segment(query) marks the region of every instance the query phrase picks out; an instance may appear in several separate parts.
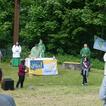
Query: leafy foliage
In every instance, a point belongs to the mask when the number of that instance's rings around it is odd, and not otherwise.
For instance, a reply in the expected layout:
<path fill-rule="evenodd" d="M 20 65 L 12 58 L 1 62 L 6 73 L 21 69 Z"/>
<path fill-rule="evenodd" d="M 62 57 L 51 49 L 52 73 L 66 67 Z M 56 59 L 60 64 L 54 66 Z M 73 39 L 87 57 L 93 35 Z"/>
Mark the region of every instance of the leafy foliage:
<path fill-rule="evenodd" d="M 54 53 L 58 53 L 65 54 L 63 53 L 71 54 L 75 55 L 79 53 L 79 51 L 84 43 L 87 42 L 89 45 L 91 49 L 93 45 L 93 39 L 94 35 L 97 35 L 101 37 L 105 38 L 106 30 L 106 2 L 105 0 L 22 0 L 24 1 L 20 1 L 20 34 L 19 40 L 23 46 L 28 46 L 26 47 L 30 49 L 39 41 L 40 37 L 44 42 L 46 46 L 48 52 Z M 13 43 L 12 42 L 12 38 L 13 30 L 12 25 L 13 27 L 13 19 L 14 5 L 13 1 L 4 0 L 0 0 L 1 7 L 0 8 L 0 48 L 7 48 L 9 44 Z"/>

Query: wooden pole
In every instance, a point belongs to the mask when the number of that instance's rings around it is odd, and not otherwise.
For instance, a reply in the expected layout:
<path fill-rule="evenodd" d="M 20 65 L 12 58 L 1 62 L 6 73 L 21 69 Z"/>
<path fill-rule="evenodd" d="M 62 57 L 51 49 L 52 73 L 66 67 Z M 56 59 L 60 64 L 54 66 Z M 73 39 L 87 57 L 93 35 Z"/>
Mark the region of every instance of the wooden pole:
<path fill-rule="evenodd" d="M 13 37 L 13 43 L 15 44 L 19 39 L 19 16 L 20 4 L 20 0 L 14 0 L 15 5 L 14 10 L 14 24 Z"/>

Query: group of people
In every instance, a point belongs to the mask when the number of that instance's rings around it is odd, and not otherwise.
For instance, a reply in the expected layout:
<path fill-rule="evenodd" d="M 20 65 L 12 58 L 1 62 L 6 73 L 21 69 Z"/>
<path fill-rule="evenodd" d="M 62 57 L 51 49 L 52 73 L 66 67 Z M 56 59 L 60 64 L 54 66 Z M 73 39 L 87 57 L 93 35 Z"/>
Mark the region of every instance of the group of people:
<path fill-rule="evenodd" d="M 45 45 L 44 45 L 42 40 L 40 39 L 39 43 L 37 44 L 33 47 L 32 46 L 31 52 L 29 56 L 31 58 L 44 58 L 45 56 Z M 13 55 L 11 56 L 13 57 L 12 60 L 12 66 L 18 66 L 20 63 L 20 56 L 22 49 L 18 42 L 15 42 L 17 43 L 13 45 L 12 50 Z"/>
<path fill-rule="evenodd" d="M 88 79 L 87 81 L 89 71 L 90 71 L 91 64 L 90 55 L 91 57 L 91 52 L 88 46 L 86 45 L 88 44 L 84 44 L 84 46 L 81 50 L 80 52 L 81 58 L 81 63 L 80 61 L 81 65 L 81 74 L 83 78 L 82 83 L 82 85 L 87 85 L 88 83 Z"/>
<path fill-rule="evenodd" d="M 30 57 L 31 57 L 34 58 L 32 57 L 37 58 L 44 58 L 45 56 L 45 46 L 42 41 L 41 38 L 39 42 L 39 43 L 34 46 L 31 50 Z"/>
<path fill-rule="evenodd" d="M 17 89 L 20 85 L 21 88 L 23 88 L 23 85 L 25 77 L 25 73 L 27 72 L 25 64 L 25 59 L 24 59 L 20 61 L 20 55 L 22 50 L 21 47 L 17 41 L 15 45 L 13 45 L 12 49 L 13 55 L 12 62 L 12 66 L 15 66 L 18 67 L 16 66 L 20 67 L 18 69 L 18 74 L 19 78 L 17 82 L 16 87 Z M 31 50 L 30 56 L 28 57 L 33 58 L 44 58 L 45 57 L 44 53 L 45 55 L 45 46 L 42 41 L 41 38 L 39 42 L 39 43 L 34 46 Z"/>
<path fill-rule="evenodd" d="M 23 88 L 23 85 L 25 77 L 25 73 L 27 72 L 26 69 L 25 64 L 25 60 L 22 60 L 20 63 L 20 59 L 21 47 L 17 41 L 15 45 L 13 45 L 12 49 L 13 55 L 12 64 L 13 66 L 17 66 L 19 67 L 18 74 L 19 78 L 17 82 L 16 87 L 17 89 L 20 85 L 21 88 Z M 80 50 L 81 62 L 80 61 L 81 65 L 81 69 L 82 81 L 82 85 L 87 85 L 88 83 L 88 73 L 90 72 L 91 62 L 91 58 L 90 60 L 91 54 L 91 52 L 88 46 L 86 45 L 88 44 L 84 44 L 84 47 Z M 36 58 L 40 58 L 44 57 L 45 47 L 45 46 L 42 41 L 41 39 L 39 43 L 39 44 L 34 46 L 31 50 L 30 57 Z M 99 93 L 101 99 L 104 100 L 104 106 L 106 106 L 106 53 L 105 53 L 103 58 L 105 63 L 104 72 L 104 76 L 101 86 Z M 0 80 L 1 82 L 2 73 L 2 69 L 0 69 Z M 0 51 L 0 56 L 2 56 L 1 52 Z"/>
<path fill-rule="evenodd" d="M 19 68 L 18 74 L 19 78 L 17 84 L 16 83 L 16 88 L 18 88 L 20 84 L 21 89 L 22 87 L 23 89 L 23 84 L 25 77 L 25 73 L 27 72 L 26 69 L 25 64 L 25 60 L 21 60 L 20 62 L 20 56 L 22 49 L 18 42 L 17 41 L 15 45 L 13 45 L 12 50 L 13 54 L 12 57 L 13 55 L 12 62 L 12 66 L 18 66 Z M 84 44 L 84 46 L 81 50 L 80 52 L 81 58 L 81 68 L 82 66 L 81 74 L 83 77 L 82 83 L 83 85 L 87 85 L 88 81 L 87 82 L 88 73 L 90 70 L 90 57 L 91 53 L 89 48 L 88 48 L 87 44 Z M 38 44 L 34 46 L 31 50 L 30 57 L 35 58 L 41 58 L 45 56 L 44 54 L 45 52 L 45 46 L 42 41 L 41 39 Z"/>
<path fill-rule="evenodd" d="M 20 59 L 21 47 L 17 42 L 16 45 L 14 45 L 12 49 L 13 53 L 13 58 L 12 62 L 13 60 L 12 64 L 15 66 L 17 66 L 19 63 L 19 71 L 18 73 L 19 79 L 16 85 L 16 89 L 17 87 L 18 89 L 19 83 L 21 88 L 23 87 L 23 83 L 25 78 L 25 72 L 26 74 L 25 69 L 26 69 L 25 66 L 25 60 L 22 60 L 20 65 Z M 82 48 L 80 52 L 81 58 L 81 68 L 82 66 L 81 74 L 83 77 L 82 83 L 83 85 L 87 85 L 88 81 L 87 82 L 88 73 L 90 70 L 90 64 L 91 66 L 90 58 L 91 52 L 87 45 L 88 44 L 84 44 L 84 48 Z M 31 52 L 30 56 L 35 58 L 39 58 L 44 57 L 45 47 L 43 43 L 42 44 L 42 40 L 40 40 L 39 44 L 34 46 L 31 50 Z"/>
<path fill-rule="evenodd" d="M 88 44 L 84 44 L 84 48 L 82 48 L 80 52 L 81 58 L 81 67 L 82 71 L 81 69 L 81 74 L 83 77 L 82 83 L 83 85 L 87 85 L 88 81 L 87 80 L 88 74 L 90 70 L 91 64 L 90 56 L 91 54 L 90 50 L 87 45 Z M 104 101 L 104 102 L 103 106 L 106 106 L 106 52 L 103 57 L 103 59 L 105 63 L 104 68 L 104 75 L 103 79 L 99 92 L 100 99 Z"/>

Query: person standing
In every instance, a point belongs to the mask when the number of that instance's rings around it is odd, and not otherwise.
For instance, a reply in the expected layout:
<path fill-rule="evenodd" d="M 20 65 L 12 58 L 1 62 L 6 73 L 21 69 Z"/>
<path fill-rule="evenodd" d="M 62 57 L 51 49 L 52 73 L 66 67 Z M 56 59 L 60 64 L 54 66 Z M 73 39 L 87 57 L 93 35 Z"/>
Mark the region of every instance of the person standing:
<path fill-rule="evenodd" d="M 88 58 L 84 57 L 82 64 L 82 67 L 81 74 L 83 77 L 82 85 L 87 85 L 88 82 L 87 77 L 88 79 L 88 74 L 90 66 L 90 64 L 88 60 Z"/>
<path fill-rule="evenodd" d="M 40 56 L 38 57 L 43 58 L 45 57 L 45 45 L 44 45 L 42 40 L 40 39 L 38 46 L 40 52 Z"/>
<path fill-rule="evenodd" d="M 34 45 L 36 46 L 32 47 L 30 56 L 34 58 L 39 58 L 40 52 L 38 46 L 39 45 Z"/>
<path fill-rule="evenodd" d="M 16 88 L 20 87 L 19 86 L 19 84 L 21 88 L 23 88 L 23 84 L 25 79 L 25 68 L 26 70 L 25 64 L 25 60 L 22 60 L 20 64 L 19 63 L 18 73 L 18 77 L 19 77 L 18 81 L 16 85 Z"/>
<path fill-rule="evenodd" d="M 89 62 L 91 63 L 90 56 L 91 56 L 91 52 L 87 44 L 84 44 L 84 46 L 80 51 L 81 60 L 81 64 L 82 64 L 83 58 L 86 57 L 87 57 Z"/>
<path fill-rule="evenodd" d="M 103 57 L 105 63 L 104 66 L 104 75 L 101 86 L 99 91 L 99 95 L 100 99 L 104 101 L 104 102 L 103 106 L 106 106 L 106 52 Z"/>
<path fill-rule="evenodd" d="M 13 55 L 11 56 L 13 56 L 12 61 L 12 66 L 14 66 L 18 67 L 18 66 L 20 63 L 20 59 L 21 47 L 17 41 L 15 45 L 13 45 L 12 50 Z"/>

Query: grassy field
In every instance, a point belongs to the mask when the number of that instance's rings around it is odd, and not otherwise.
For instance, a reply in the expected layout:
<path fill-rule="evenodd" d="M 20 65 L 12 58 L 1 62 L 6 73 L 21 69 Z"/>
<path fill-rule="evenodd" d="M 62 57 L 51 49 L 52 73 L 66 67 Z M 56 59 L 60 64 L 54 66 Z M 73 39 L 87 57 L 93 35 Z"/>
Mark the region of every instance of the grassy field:
<path fill-rule="evenodd" d="M 8 94 L 14 97 L 15 101 L 17 106 L 102 106 L 102 102 L 99 98 L 98 94 L 100 85 L 102 80 L 103 74 L 103 70 L 92 69 L 90 73 L 89 74 L 89 82 L 88 86 L 82 86 L 81 84 L 82 78 L 79 71 L 71 70 L 65 70 L 59 67 L 58 66 L 59 74 L 55 76 L 32 76 L 26 75 L 26 78 L 24 84 L 24 88 L 20 89 L 17 89 L 13 91 L 5 91 L 1 89 L 0 88 L 0 93 L 3 94 Z M 9 64 L 5 63 L 0 63 L 0 67 L 4 68 L 3 69 L 3 71 L 4 77 L 9 78 L 7 77 L 14 79 L 16 86 L 17 79 L 18 81 L 17 70 L 19 69 L 10 66 Z"/>

